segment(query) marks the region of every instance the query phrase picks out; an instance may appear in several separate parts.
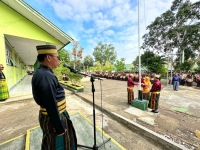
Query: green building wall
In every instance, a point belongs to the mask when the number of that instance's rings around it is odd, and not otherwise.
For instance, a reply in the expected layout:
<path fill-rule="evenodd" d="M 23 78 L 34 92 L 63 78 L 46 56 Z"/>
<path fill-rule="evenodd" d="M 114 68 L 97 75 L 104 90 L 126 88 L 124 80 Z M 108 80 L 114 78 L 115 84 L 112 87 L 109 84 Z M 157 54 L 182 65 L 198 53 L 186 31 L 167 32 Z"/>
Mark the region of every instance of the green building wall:
<path fill-rule="evenodd" d="M 17 53 L 13 47 L 12 50 L 12 60 L 17 61 L 21 60 L 18 62 L 18 66 L 14 66 L 6 64 L 6 53 L 5 48 L 6 50 L 5 41 L 6 43 L 5 36 L 5 35 L 9 35 L 19 37 L 41 41 L 45 43 L 64 45 L 64 44 L 59 41 L 54 37 L 33 23 L 11 8 L 0 1 L 0 52 L 0 64 L 3 64 L 5 68 L 4 69 L 3 71 L 6 77 L 7 82 L 9 90 L 10 90 L 22 79 L 27 75 L 26 70 L 26 65 L 19 55 L 17 55 L 17 60 L 15 60 L 15 53 Z M 36 62 L 34 68 L 36 69 L 38 66 L 38 62 Z M 12 47 L 14 46 L 10 45 L 8 45 Z"/>

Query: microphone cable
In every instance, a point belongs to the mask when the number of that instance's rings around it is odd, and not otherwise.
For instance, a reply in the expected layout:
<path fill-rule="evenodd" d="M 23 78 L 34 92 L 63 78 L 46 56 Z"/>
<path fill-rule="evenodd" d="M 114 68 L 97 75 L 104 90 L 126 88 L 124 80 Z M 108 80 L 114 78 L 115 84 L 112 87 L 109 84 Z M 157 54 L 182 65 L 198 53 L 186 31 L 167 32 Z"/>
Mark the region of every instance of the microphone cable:
<path fill-rule="evenodd" d="M 103 122 L 104 122 L 103 119 L 103 106 L 102 93 L 102 83 L 100 79 L 100 85 L 101 97 L 100 95 L 101 99 L 100 97 L 101 101 L 101 108 L 102 122 L 102 129 L 101 127 L 102 133 L 102 138 L 104 145 L 104 150 L 106 148 L 105 145 L 104 141 L 105 143 L 104 139 L 103 134 L 104 131 L 103 126 L 104 125 Z M 111 145 L 110 144 L 110 146 L 111 146 Z"/>
<path fill-rule="evenodd" d="M 103 131 L 104 133 L 103 124 L 104 126 L 103 121 L 103 108 L 102 95 L 102 83 L 100 79 L 100 85 L 101 97 L 100 95 L 101 103 L 101 110 L 102 122 L 102 126 L 101 131 L 102 129 L 102 139 L 104 143 Z M 105 148 L 105 143 L 104 145 L 104 150 Z"/>
<path fill-rule="evenodd" d="M 100 95 L 101 103 L 101 108 L 102 122 L 102 138 L 104 141 L 103 136 L 103 108 L 102 95 L 102 83 L 100 79 L 100 85 L 101 97 Z"/>

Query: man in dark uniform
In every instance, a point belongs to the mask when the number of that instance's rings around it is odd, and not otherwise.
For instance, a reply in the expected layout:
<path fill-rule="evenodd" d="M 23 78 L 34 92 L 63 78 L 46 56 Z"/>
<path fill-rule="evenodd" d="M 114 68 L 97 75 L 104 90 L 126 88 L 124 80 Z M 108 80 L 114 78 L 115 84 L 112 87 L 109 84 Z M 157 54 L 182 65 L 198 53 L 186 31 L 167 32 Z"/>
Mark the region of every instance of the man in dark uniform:
<path fill-rule="evenodd" d="M 68 114 L 66 110 L 66 105 L 65 94 L 64 90 L 60 84 L 59 84 L 58 80 L 54 74 L 53 75 L 52 69 L 56 68 L 59 65 L 60 61 L 55 45 L 41 45 L 36 47 L 38 54 L 37 59 L 40 63 L 40 66 L 34 74 L 32 80 L 32 88 L 33 96 L 37 104 L 40 105 L 39 120 L 40 126 L 43 132 L 43 136 L 41 148 L 43 150 L 77 150 L 77 141 L 75 131 L 72 123 Z"/>

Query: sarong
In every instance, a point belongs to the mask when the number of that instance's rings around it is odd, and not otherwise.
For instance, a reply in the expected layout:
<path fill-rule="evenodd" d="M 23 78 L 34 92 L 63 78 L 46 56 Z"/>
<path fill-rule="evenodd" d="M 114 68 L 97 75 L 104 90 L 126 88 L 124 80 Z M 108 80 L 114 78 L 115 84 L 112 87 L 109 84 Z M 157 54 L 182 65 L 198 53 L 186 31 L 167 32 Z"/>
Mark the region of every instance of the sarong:
<path fill-rule="evenodd" d="M 41 150 L 77 150 L 77 143 L 76 134 L 71 120 L 70 119 L 69 115 L 68 115 L 67 111 L 64 111 L 64 112 L 60 114 L 61 120 L 63 120 L 65 123 L 67 130 L 64 135 L 60 136 L 58 136 L 56 135 L 52 125 L 48 116 L 49 115 L 45 115 L 40 112 L 39 114 L 39 118 L 40 126 L 43 132 L 43 137 L 42 141 Z"/>
<path fill-rule="evenodd" d="M 183 85 L 184 86 L 186 81 L 184 80 L 186 79 L 181 79 L 181 81 L 180 85 Z"/>
<path fill-rule="evenodd" d="M 193 82 L 187 82 L 187 86 L 191 87 L 193 84 Z"/>
<path fill-rule="evenodd" d="M 134 95 L 133 88 L 129 88 L 128 86 L 127 90 L 128 94 L 128 104 L 132 104 L 131 103 L 134 98 Z"/>
<path fill-rule="evenodd" d="M 143 99 L 148 100 L 149 100 L 150 96 L 150 92 L 146 93 L 143 93 Z"/>
<path fill-rule="evenodd" d="M 200 80 L 197 79 L 197 87 L 200 87 Z"/>
<path fill-rule="evenodd" d="M 149 108 L 153 110 L 158 110 L 159 101 L 160 93 L 158 92 L 152 92 L 151 95 L 149 103 Z"/>
<path fill-rule="evenodd" d="M 9 98 L 9 93 L 7 84 L 5 79 L 0 79 L 0 101 L 4 100 L 8 98 Z"/>

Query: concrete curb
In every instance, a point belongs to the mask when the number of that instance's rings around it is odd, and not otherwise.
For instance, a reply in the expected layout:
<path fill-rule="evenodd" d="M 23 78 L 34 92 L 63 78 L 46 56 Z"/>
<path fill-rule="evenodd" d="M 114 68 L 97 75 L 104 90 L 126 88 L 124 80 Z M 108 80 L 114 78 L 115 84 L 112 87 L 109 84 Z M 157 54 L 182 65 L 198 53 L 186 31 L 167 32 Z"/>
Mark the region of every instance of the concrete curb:
<path fill-rule="evenodd" d="M 6 104 L 11 103 L 24 101 L 28 100 L 33 99 L 33 96 L 31 95 L 27 95 L 25 96 L 19 96 L 12 98 L 9 99 L 5 101 L 0 102 L 0 106 L 2 104 Z"/>
<path fill-rule="evenodd" d="M 111 112 L 113 116 L 113 118 L 129 128 L 132 131 L 138 132 L 141 135 L 145 136 L 146 138 L 150 138 L 156 142 L 157 143 L 159 143 L 164 146 L 165 149 L 174 150 L 188 150 L 188 149 L 181 145 L 179 145 L 176 143 L 168 139 L 167 139 L 161 135 L 160 135 L 157 133 L 148 129 L 148 128 L 142 126 L 116 113 L 112 112 Z"/>
<path fill-rule="evenodd" d="M 148 128 L 142 126 L 137 123 L 130 120 L 116 113 L 112 112 L 109 111 L 103 108 L 102 108 L 96 104 L 95 103 L 95 107 L 99 110 L 103 110 L 104 113 L 115 120 L 119 122 L 128 128 L 132 131 L 144 136 L 145 138 L 149 139 L 149 138 L 154 141 L 154 142 L 159 144 L 167 150 L 189 150 L 189 149 L 170 140 L 165 138 L 164 136 L 160 135 L 157 133 L 148 129 Z M 90 101 L 77 93 L 73 93 L 77 96 L 83 100 L 87 103 L 91 105 L 93 105 L 93 103 L 94 102 Z"/>

